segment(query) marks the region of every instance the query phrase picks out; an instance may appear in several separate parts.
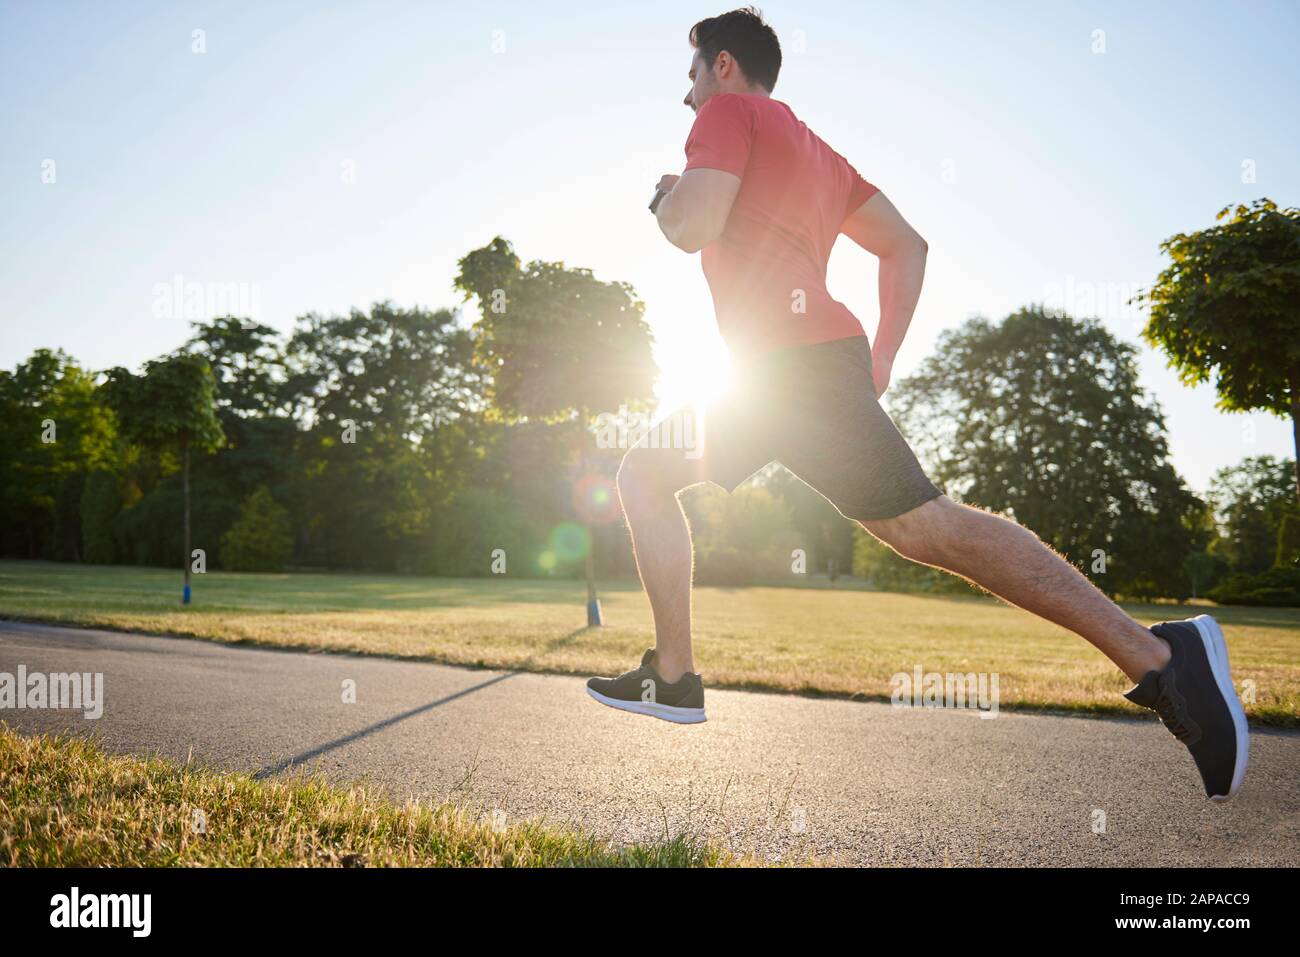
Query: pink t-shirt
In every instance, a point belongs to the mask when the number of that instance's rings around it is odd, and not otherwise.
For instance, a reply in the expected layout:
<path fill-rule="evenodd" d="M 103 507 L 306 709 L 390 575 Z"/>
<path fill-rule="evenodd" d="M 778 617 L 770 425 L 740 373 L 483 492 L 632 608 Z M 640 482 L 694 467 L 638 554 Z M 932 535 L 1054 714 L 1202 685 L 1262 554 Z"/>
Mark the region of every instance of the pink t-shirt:
<path fill-rule="evenodd" d="M 862 324 L 846 307 L 831 297 L 825 283 L 827 260 L 845 219 L 878 190 L 795 116 L 787 104 L 762 95 L 729 93 L 712 95 L 698 112 L 685 146 L 687 170 L 707 167 L 740 176 L 742 184 L 721 237 L 703 248 L 700 259 L 713 296 L 719 331 L 734 356 L 750 356 L 778 348 L 864 335 Z"/>

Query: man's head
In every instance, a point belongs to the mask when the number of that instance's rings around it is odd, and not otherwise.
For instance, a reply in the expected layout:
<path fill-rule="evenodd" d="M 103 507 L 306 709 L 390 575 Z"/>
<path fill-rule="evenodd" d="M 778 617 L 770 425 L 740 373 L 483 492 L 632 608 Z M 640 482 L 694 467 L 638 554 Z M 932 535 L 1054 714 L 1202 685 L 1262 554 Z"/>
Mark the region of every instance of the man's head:
<path fill-rule="evenodd" d="M 781 53 L 779 41 L 774 31 L 762 21 L 761 13 L 751 6 L 700 21 L 691 28 L 688 39 L 695 50 L 689 75 L 693 85 L 683 102 L 696 112 L 715 93 L 754 93 L 769 94 L 773 91 L 781 65 Z"/>

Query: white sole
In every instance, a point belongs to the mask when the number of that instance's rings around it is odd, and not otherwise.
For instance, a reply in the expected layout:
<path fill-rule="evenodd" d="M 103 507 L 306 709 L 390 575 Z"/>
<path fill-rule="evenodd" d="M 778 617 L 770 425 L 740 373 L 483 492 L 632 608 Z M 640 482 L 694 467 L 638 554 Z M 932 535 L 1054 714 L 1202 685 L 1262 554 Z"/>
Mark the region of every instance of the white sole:
<path fill-rule="evenodd" d="M 1201 615 L 1191 619 L 1200 634 L 1214 675 L 1220 691 L 1226 702 L 1235 727 L 1237 745 L 1234 771 L 1228 795 L 1213 795 L 1210 800 L 1222 802 L 1228 800 L 1238 792 L 1243 781 L 1249 754 L 1249 732 L 1247 719 L 1230 674 L 1226 643 L 1220 627 L 1215 619 L 1208 615 Z"/>
<path fill-rule="evenodd" d="M 613 708 L 632 713 L 648 715 L 679 724 L 693 724 L 707 721 L 704 708 L 684 708 L 643 701 L 626 701 L 607 697 L 588 687 L 588 694 L 599 702 Z"/>

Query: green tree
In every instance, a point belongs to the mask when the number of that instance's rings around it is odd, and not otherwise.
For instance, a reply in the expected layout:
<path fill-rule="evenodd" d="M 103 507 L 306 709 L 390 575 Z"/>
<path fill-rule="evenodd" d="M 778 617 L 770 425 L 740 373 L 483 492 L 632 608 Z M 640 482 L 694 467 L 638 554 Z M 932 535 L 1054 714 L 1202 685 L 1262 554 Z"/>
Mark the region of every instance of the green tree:
<path fill-rule="evenodd" d="M 1297 461 L 1293 476 L 1295 498 L 1300 503 L 1300 208 L 1281 209 L 1265 198 L 1246 206 L 1228 207 L 1217 213 L 1218 225 L 1188 234 L 1178 233 L 1160 245 L 1171 261 L 1152 288 L 1136 298 L 1150 307 L 1150 317 L 1142 333 L 1147 342 L 1163 349 L 1184 383 L 1192 385 L 1215 379 L 1219 408 L 1229 411 L 1266 411 L 1292 420 Z"/>
<path fill-rule="evenodd" d="M 1191 552 L 1185 559 L 1182 567 L 1190 586 L 1189 597 L 1194 599 L 1201 597 L 1214 588 L 1223 577 L 1227 569 L 1227 563 L 1220 557 L 1209 551 Z"/>
<path fill-rule="evenodd" d="M 285 399 L 286 360 L 278 331 L 248 319 L 226 316 L 192 324 L 193 332 L 182 351 L 202 357 L 208 362 L 215 380 L 215 397 L 218 407 L 240 416 L 267 416 L 279 411 Z"/>
<path fill-rule="evenodd" d="M 479 371 L 472 362 L 472 338 L 451 310 L 402 309 L 388 302 L 378 302 L 367 312 L 354 309 L 346 316 L 324 316 L 313 312 L 299 318 L 286 348 L 288 370 L 286 396 L 309 426 L 321 422 L 334 425 L 350 419 L 359 430 L 391 432 L 417 443 L 480 403 Z"/>
<path fill-rule="evenodd" d="M 114 523 L 121 509 L 122 501 L 121 491 L 117 476 L 108 470 L 96 469 L 87 478 L 81 500 L 81 529 L 83 541 L 82 560 L 89 563 L 110 564 L 115 560 L 116 552 L 113 531 Z"/>
<path fill-rule="evenodd" d="M 288 511 L 276 502 L 267 486 L 260 486 L 245 501 L 239 518 L 221 539 L 220 559 L 223 568 L 238 571 L 280 571 L 291 556 L 293 544 L 292 528 Z"/>
<path fill-rule="evenodd" d="M 1219 469 L 1212 478 L 1207 496 L 1213 507 L 1221 534 L 1212 549 L 1225 560 L 1233 573 L 1251 575 L 1262 573 L 1275 563 L 1280 531 L 1285 516 L 1296 511 L 1291 482 L 1294 466 L 1290 460 L 1263 455 L 1247 457 L 1237 465 Z"/>
<path fill-rule="evenodd" d="M 1138 385 L 1134 348 L 1115 339 L 1096 320 L 1078 320 L 1034 308 L 1020 310 L 998 324 L 979 317 L 946 334 L 918 372 L 900 384 L 891 403 L 902 431 L 912 439 L 935 480 L 959 499 L 1011 515 L 1092 576 L 1099 586 L 1113 595 L 1133 586 L 1175 596 L 1188 587 L 1180 564 L 1192 547 L 1192 521 L 1201 504 L 1170 465 L 1163 415 Z"/>
<path fill-rule="evenodd" d="M 194 516 L 196 532 L 215 542 L 237 520 L 244 502 L 257 487 L 267 484 L 276 494 L 286 491 L 292 476 L 300 469 L 296 457 L 300 432 L 291 415 L 287 390 L 287 363 L 284 343 L 276 330 L 247 319 L 226 316 L 192 324 L 193 333 L 182 350 L 206 359 L 214 374 L 217 413 L 226 441 L 220 450 L 196 463 L 195 495 L 203 505 Z"/>
<path fill-rule="evenodd" d="M 477 442 L 475 410 L 482 406 L 480 374 L 473 361 L 471 336 L 451 310 L 404 309 L 381 301 L 343 316 L 308 315 L 301 317 L 286 347 L 288 373 L 285 394 L 305 429 L 298 438 L 292 500 L 305 558 L 311 562 L 386 570 L 429 571 L 436 562 L 432 552 L 435 518 L 462 485 Z"/>
<path fill-rule="evenodd" d="M 82 560 L 82 524 L 80 507 L 86 479 L 85 472 L 78 470 L 64 473 L 55 501 L 52 557 L 56 560 L 78 562 Z"/>
<path fill-rule="evenodd" d="M 1229 570 L 1229 565 L 1221 550 L 1221 538 L 1213 505 L 1209 502 L 1203 502 L 1200 507 L 1188 515 L 1187 524 L 1191 534 L 1190 551 L 1183 560 L 1182 569 L 1187 585 L 1186 594 L 1177 597 L 1200 598 L 1219 583 Z"/>
<path fill-rule="evenodd" d="M 494 553 L 500 548 L 505 573 L 515 577 L 536 574 L 532 561 L 541 550 L 545 532 L 535 513 L 531 513 L 514 498 L 495 490 L 471 485 L 461 490 L 449 505 L 444 519 L 436 526 L 433 570 L 439 575 L 483 577 L 493 573 Z"/>
<path fill-rule="evenodd" d="M 590 270 L 536 260 L 523 265 L 509 242 L 500 237 L 461 258 L 455 283 L 468 300 L 477 299 L 481 317 L 474 327 L 475 356 L 490 376 L 486 391 L 494 412 L 507 421 L 529 419 L 571 424 L 577 471 L 587 473 L 592 416 L 603 410 L 614 412 L 622 407 L 641 408 L 648 406 L 656 374 L 650 330 L 644 318 L 644 306 L 628 283 L 598 281 Z M 594 556 L 588 547 L 586 561 L 589 626 L 601 622 L 594 577 Z"/>
<path fill-rule="evenodd" d="M 191 545 L 190 463 L 192 450 L 215 451 L 225 440 L 215 412 L 215 382 L 210 366 L 202 357 L 182 353 L 146 363 L 144 373 L 138 377 L 120 366 L 110 370 L 103 387 L 123 431 L 130 441 L 155 451 L 176 451 L 181 461 L 183 498 L 184 604 L 190 601 Z"/>
<path fill-rule="evenodd" d="M 932 567 L 907 560 L 859 526 L 855 532 L 852 562 L 853 574 L 878 590 L 902 592 L 983 593 L 980 589 L 964 579 Z"/>
<path fill-rule="evenodd" d="M 857 524 L 845 518 L 825 498 L 784 468 L 777 468 L 763 478 L 764 484 L 789 507 L 794 526 L 798 531 L 801 544 L 808 556 L 809 572 L 828 572 L 834 576 L 850 573 L 852 569 Z"/>
<path fill-rule="evenodd" d="M 298 528 L 302 531 L 304 560 L 331 567 L 403 572 L 428 572 L 432 557 L 419 554 L 428 537 L 440 490 L 416 447 L 389 431 L 359 432 L 353 444 L 323 424 L 301 438 L 299 460 L 301 470 L 289 483 Z"/>
<path fill-rule="evenodd" d="M 119 453 L 115 421 L 98 392 L 93 374 L 81 368 L 70 355 L 42 348 L 12 371 L 0 371 L 0 547 L 4 554 L 33 558 L 77 558 L 80 484 L 85 473 L 97 467 L 115 468 Z"/>
<path fill-rule="evenodd" d="M 696 559 L 694 579 L 699 584 L 741 586 L 763 581 L 791 580 L 795 548 L 804 548 L 808 560 L 808 544 L 793 525 L 791 509 L 787 503 L 762 484 L 747 484 L 729 495 L 719 488 L 710 486 L 694 490 L 688 499 L 687 509 L 694 535 Z M 817 571 L 814 565 L 806 571 Z"/>
<path fill-rule="evenodd" d="M 1275 566 L 1283 566 L 1300 567 L 1300 514 L 1291 513 L 1284 516 L 1279 527 Z"/>

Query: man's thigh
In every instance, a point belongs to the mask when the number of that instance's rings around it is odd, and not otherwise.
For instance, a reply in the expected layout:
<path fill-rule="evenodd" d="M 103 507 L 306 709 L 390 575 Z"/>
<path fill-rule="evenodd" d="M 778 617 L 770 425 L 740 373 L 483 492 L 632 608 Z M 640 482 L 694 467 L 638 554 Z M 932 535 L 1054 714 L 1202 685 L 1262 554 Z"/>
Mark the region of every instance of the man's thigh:
<path fill-rule="evenodd" d="M 777 460 L 830 501 L 845 517 L 861 522 L 892 518 L 910 511 L 942 494 L 926 475 L 915 454 L 880 405 L 875 395 L 868 340 L 864 338 L 818 344 L 799 355 L 796 372 L 789 377 L 789 391 L 775 439 Z"/>
<path fill-rule="evenodd" d="M 676 491 L 705 482 L 713 482 L 730 492 L 776 457 L 770 447 L 771 436 L 762 421 L 755 421 L 754 411 L 743 395 L 736 393 L 704 406 L 685 406 L 660 420 L 638 439 L 625 458 L 624 468 L 654 477 L 656 483 Z"/>

